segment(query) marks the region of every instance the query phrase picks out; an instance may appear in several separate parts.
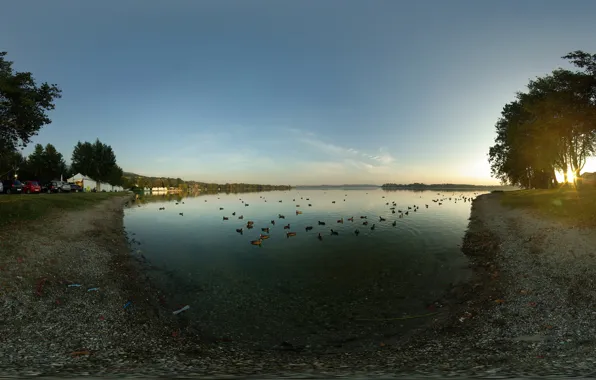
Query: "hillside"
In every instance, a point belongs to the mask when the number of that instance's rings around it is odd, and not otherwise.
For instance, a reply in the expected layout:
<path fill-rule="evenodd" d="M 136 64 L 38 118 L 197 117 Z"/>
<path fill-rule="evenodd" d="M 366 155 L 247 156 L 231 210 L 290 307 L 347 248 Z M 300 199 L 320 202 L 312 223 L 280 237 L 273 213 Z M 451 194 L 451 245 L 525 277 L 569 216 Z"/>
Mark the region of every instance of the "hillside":
<path fill-rule="evenodd" d="M 260 184 L 231 183 L 222 184 L 196 181 L 192 180 L 184 180 L 180 178 L 164 177 L 158 177 L 146 176 L 130 172 L 124 172 L 123 175 L 126 184 L 125 187 L 138 187 L 142 188 L 149 187 L 180 187 L 193 188 L 197 190 L 224 191 L 228 191 L 263 190 L 282 190 L 292 188 L 289 186 L 283 186 Z"/>

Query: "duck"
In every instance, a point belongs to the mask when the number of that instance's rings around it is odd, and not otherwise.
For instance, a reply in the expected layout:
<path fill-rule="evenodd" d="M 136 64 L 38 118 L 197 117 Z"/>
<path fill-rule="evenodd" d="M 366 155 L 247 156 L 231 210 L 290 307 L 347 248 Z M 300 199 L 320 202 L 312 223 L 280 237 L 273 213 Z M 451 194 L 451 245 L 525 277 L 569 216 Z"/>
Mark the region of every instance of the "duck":
<path fill-rule="evenodd" d="M 354 217 L 349 218 L 347 220 L 351 222 L 352 222 L 354 221 Z"/>
<path fill-rule="evenodd" d="M 394 210 L 392 210 L 392 214 L 395 214 L 397 212 Z"/>
<path fill-rule="evenodd" d="M 220 207 L 219 210 L 224 210 L 224 208 L 222 207 Z"/>
<path fill-rule="evenodd" d="M 311 207 L 312 207 L 312 204 L 309 203 L 308 206 Z"/>
<path fill-rule="evenodd" d="M 307 198 L 306 198 L 307 201 L 311 199 Z"/>
<path fill-rule="evenodd" d="M 259 247 L 262 243 L 262 239 L 256 239 L 258 240 L 254 240 L 250 242 L 253 245 L 259 245 Z"/>
<path fill-rule="evenodd" d="M 269 233 L 269 228 L 267 227 L 265 228 L 261 228 L 262 231 L 265 232 Z"/>
<path fill-rule="evenodd" d="M 367 216 L 360 216 L 361 219 L 367 219 Z"/>
<path fill-rule="evenodd" d="M 318 233 L 317 239 L 318 237 L 319 240 L 323 240 L 323 238 L 321 234 L 322 233 Z"/>
<path fill-rule="evenodd" d="M 313 226 L 306 226 L 305 229 L 307 231 L 309 231 L 313 229 Z"/>
<path fill-rule="evenodd" d="M 407 211 L 406 210 L 405 215 L 409 215 L 409 211 Z"/>
<path fill-rule="evenodd" d="M 382 221 L 380 222 L 385 221 L 386 221 L 386 219 L 382 217 L 379 217 L 379 221 Z"/>
<path fill-rule="evenodd" d="M 240 229 L 236 229 L 236 232 L 241 233 L 239 234 L 243 234 L 243 228 L 238 228 Z"/>
<path fill-rule="evenodd" d="M 251 220 L 247 221 L 247 224 L 253 225 L 254 223 L 254 221 L 249 221 Z"/>
<path fill-rule="evenodd" d="M 296 210 L 296 215 L 298 215 L 302 214 L 302 211 Z"/>
<path fill-rule="evenodd" d="M 295 202 L 295 199 L 292 200 Z"/>
<path fill-rule="evenodd" d="M 260 239 L 261 239 L 265 240 L 270 238 L 270 235 L 268 235 L 260 234 Z"/>
<path fill-rule="evenodd" d="M 165 210 L 165 207 L 160 207 L 159 210 Z"/>
<path fill-rule="evenodd" d="M 338 235 L 338 231 L 333 231 L 335 230 L 331 229 L 331 235 Z"/>
<path fill-rule="evenodd" d="M 229 218 L 224 216 L 223 219 L 224 221 L 229 220 Z"/>
<path fill-rule="evenodd" d="M 278 218 L 283 219 L 285 219 L 285 216 L 281 214 L 278 214 Z"/>
<path fill-rule="evenodd" d="M 275 225 L 275 220 L 272 220 L 270 221 L 272 225 Z"/>
<path fill-rule="evenodd" d="M 236 214 L 236 212 L 234 212 L 233 211 L 232 216 L 235 216 Z"/>
<path fill-rule="evenodd" d="M 247 224 L 246 227 L 247 229 L 251 229 L 255 226 L 252 224 Z"/>
<path fill-rule="evenodd" d="M 318 220 L 318 225 L 325 225 L 325 222 L 319 221 Z"/>
<path fill-rule="evenodd" d="M 332 201 L 333 204 L 337 203 L 335 202 L 337 201 Z"/>
<path fill-rule="evenodd" d="M 277 201 L 280 203 L 282 203 L 282 200 Z"/>
<path fill-rule="evenodd" d="M 180 216 L 183 216 L 183 213 L 179 213 Z"/>
<path fill-rule="evenodd" d="M 375 225 L 374 223 L 371 227 L 371 230 L 374 230 L 375 229 Z"/>
<path fill-rule="evenodd" d="M 286 235 L 287 239 L 288 238 L 292 236 L 296 236 L 296 232 L 287 232 Z"/>
<path fill-rule="evenodd" d="M 282 228 L 286 229 L 290 229 L 290 224 L 286 225 Z"/>
<path fill-rule="evenodd" d="M 296 208 L 299 208 L 301 206 L 299 205 L 297 203 Z"/>
<path fill-rule="evenodd" d="M 363 222 L 363 225 L 368 225 L 368 221 L 364 221 L 366 222 Z"/>
<path fill-rule="evenodd" d="M 239 220 L 242 220 L 244 218 L 242 214 L 241 216 L 238 217 Z"/>
<path fill-rule="evenodd" d="M 250 205 L 247 203 L 245 203 L 245 207 L 248 207 Z"/>
<path fill-rule="evenodd" d="M 343 224 L 344 223 L 343 216 L 341 219 L 337 220 L 337 223 L 342 223 Z"/>
<path fill-rule="evenodd" d="M 394 228 L 397 224 L 397 222 L 395 221 L 393 221 L 392 226 L 394 226 Z"/>
<path fill-rule="evenodd" d="M 357 228 L 354 232 L 355 235 L 358 236 L 360 232 Z"/>

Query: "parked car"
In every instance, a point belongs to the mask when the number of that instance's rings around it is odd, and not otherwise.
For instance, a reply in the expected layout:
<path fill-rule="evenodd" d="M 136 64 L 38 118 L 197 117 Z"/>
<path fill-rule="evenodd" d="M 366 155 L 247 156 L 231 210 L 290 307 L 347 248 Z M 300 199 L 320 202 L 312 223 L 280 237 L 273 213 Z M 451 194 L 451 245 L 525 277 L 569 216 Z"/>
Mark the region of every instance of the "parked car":
<path fill-rule="evenodd" d="M 42 192 L 53 193 L 70 192 L 71 190 L 71 186 L 67 182 L 59 181 L 52 181 L 42 186 Z"/>
<path fill-rule="evenodd" d="M 35 193 L 37 194 L 41 192 L 41 187 L 37 181 L 24 181 L 23 184 L 23 192 L 28 194 Z"/>
<path fill-rule="evenodd" d="M 83 190 L 84 189 L 80 186 L 74 183 L 69 183 L 72 192 L 82 192 Z"/>
<path fill-rule="evenodd" d="M 23 185 L 20 181 L 15 179 L 16 180 L 4 180 L 2 181 L 3 185 L 3 192 L 7 194 L 15 193 L 17 194 L 21 194 L 23 189 Z"/>

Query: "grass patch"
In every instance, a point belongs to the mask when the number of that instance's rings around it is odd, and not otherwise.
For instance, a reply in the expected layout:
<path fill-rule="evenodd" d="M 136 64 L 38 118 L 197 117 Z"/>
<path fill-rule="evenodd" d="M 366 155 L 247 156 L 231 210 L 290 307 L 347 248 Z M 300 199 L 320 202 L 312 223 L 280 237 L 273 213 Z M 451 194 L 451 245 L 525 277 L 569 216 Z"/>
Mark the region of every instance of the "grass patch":
<path fill-rule="evenodd" d="M 123 196 L 128 193 L 122 192 L 114 193 L 102 192 L 97 193 L 74 193 L 42 194 L 0 195 L 0 227 L 18 223 L 19 222 L 35 220 L 49 214 L 54 211 L 65 210 L 63 211 L 81 209 L 95 205 L 104 200 L 114 197 Z"/>
<path fill-rule="evenodd" d="M 504 192 L 501 198 L 502 205 L 517 208 L 525 208 L 537 211 L 540 215 L 571 223 L 593 226 L 596 225 L 596 188 L 592 187 L 583 187 L 577 188 L 566 186 L 555 189 L 543 190 L 524 190 Z"/>

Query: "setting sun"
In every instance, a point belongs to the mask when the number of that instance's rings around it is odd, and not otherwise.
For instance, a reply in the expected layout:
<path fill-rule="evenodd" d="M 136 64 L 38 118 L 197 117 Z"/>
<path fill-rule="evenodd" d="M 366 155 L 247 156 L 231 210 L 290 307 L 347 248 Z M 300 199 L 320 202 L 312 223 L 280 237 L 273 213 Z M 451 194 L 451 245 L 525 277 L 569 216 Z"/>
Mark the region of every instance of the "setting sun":
<path fill-rule="evenodd" d="M 567 172 L 567 181 L 570 183 L 574 182 L 576 178 L 572 170 L 570 168 Z M 564 183 L 565 179 L 564 173 L 562 172 L 556 172 L 556 178 L 559 183 Z"/>

